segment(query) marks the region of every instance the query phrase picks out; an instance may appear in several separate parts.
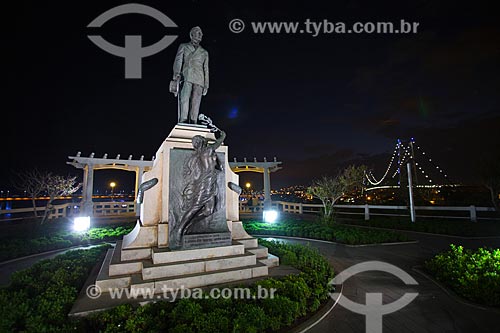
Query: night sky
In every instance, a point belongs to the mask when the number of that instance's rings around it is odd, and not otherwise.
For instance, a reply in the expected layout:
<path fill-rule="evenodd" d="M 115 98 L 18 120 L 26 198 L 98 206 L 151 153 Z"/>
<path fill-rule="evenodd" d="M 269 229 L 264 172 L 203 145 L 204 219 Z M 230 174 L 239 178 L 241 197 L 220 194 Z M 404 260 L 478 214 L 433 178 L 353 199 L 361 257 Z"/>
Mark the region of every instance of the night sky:
<path fill-rule="evenodd" d="M 23 2 L 8 10 L 7 27 L 3 34 L 4 64 L 4 92 L 2 118 L 2 155 L 0 189 L 8 189 L 15 170 L 38 168 L 65 174 L 81 175 L 81 171 L 66 165 L 67 157 L 81 151 L 85 157 L 94 151 L 99 158 L 102 154 L 151 158 L 177 121 L 177 100 L 168 90 L 174 57 L 179 43 L 188 41 L 190 28 L 199 24 L 204 34 L 202 45 L 210 54 L 210 90 L 202 101 L 200 112 L 209 115 L 216 125 L 226 131 L 230 158 L 279 158 L 284 168 L 271 177 L 273 188 L 297 184 L 307 185 L 314 178 L 333 173 L 346 163 L 367 163 L 379 175 L 384 171 L 397 139 L 414 138 L 456 182 L 477 183 L 477 167 L 489 155 L 500 151 L 500 32 L 498 14 L 491 1 L 414 1 L 325 1 L 323 5 L 312 2 L 246 1 L 237 6 L 206 1 L 140 1 L 161 11 L 177 24 L 178 28 L 165 28 L 155 19 L 139 14 L 123 15 L 110 20 L 100 28 L 86 28 L 92 20 L 108 9 L 128 2 L 108 1 L 93 4 L 89 1 L 45 2 Z M 359 21 L 415 21 L 420 23 L 417 34 L 323 34 L 316 37 L 306 34 L 253 34 L 249 22 L 268 21 L 303 22 L 308 19 L 318 21 L 345 22 L 349 25 Z M 124 79 L 124 59 L 105 53 L 86 37 L 90 34 L 99 34 L 112 43 L 123 46 L 124 35 L 142 35 L 144 46 L 154 43 L 166 34 L 179 36 L 171 46 L 142 61 L 142 80 Z M 125 190 L 132 189 L 133 174 L 97 172 L 97 188 L 112 178 L 117 179 Z M 246 22 L 246 30 L 239 34 L 232 33 L 227 26 L 234 17 Z M 241 173 L 241 181 L 254 178 Z"/>

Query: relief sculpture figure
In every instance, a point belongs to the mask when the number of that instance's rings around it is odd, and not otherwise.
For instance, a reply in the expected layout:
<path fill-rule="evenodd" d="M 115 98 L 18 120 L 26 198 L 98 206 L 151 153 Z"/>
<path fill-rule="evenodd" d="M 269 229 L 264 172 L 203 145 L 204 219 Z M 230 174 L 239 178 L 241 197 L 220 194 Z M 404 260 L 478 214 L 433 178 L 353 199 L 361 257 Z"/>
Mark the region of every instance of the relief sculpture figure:
<path fill-rule="evenodd" d="M 214 143 L 209 144 L 207 139 L 199 135 L 192 137 L 192 143 L 194 150 L 184 163 L 182 173 L 184 180 L 184 184 L 181 194 L 181 209 L 183 213 L 177 230 L 178 234 L 177 240 L 181 240 L 182 236 L 189 233 L 189 230 L 194 224 L 205 223 L 209 226 L 215 212 L 220 211 L 220 204 L 223 199 L 220 192 L 219 187 L 225 184 L 218 184 L 219 173 L 223 172 L 223 162 L 219 160 L 216 151 L 221 145 L 226 136 L 225 132 L 216 128 L 216 138 L 218 133 L 218 137 Z"/>

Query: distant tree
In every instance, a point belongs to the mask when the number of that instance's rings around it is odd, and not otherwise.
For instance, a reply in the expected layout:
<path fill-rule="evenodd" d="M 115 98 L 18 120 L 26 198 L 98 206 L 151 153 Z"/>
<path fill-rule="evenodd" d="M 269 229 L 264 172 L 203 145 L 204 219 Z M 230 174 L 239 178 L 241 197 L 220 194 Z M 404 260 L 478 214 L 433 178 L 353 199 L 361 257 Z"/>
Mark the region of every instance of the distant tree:
<path fill-rule="evenodd" d="M 70 195 L 76 192 L 81 186 L 81 184 L 76 184 L 76 177 L 55 175 L 49 172 L 41 172 L 36 169 L 29 171 L 25 171 L 18 173 L 17 178 L 14 183 L 15 188 L 22 191 L 26 191 L 26 193 L 31 198 L 35 217 L 39 217 L 36 210 L 36 199 L 44 193 L 47 193 L 49 197 L 46 207 L 44 215 L 41 221 L 42 225 L 46 221 L 53 207 L 53 202 L 57 197 Z"/>
<path fill-rule="evenodd" d="M 27 195 L 31 198 L 33 208 L 34 216 L 38 217 L 36 206 L 36 198 L 40 196 L 45 189 L 45 174 L 36 169 L 28 171 L 24 171 L 17 173 L 17 177 L 14 182 L 14 187 L 21 191 L 25 191 Z"/>
<path fill-rule="evenodd" d="M 350 165 L 333 177 L 329 176 L 324 176 L 321 178 L 313 181 L 312 185 L 308 189 L 308 193 L 322 201 L 324 212 L 324 218 L 327 223 L 333 221 L 333 209 L 336 202 L 343 196 L 349 193 L 353 192 L 362 188 L 366 170 L 366 166 L 358 166 Z"/>
<path fill-rule="evenodd" d="M 71 195 L 77 191 L 81 187 L 82 183 L 78 184 L 76 182 L 77 177 L 54 175 L 51 173 L 47 173 L 45 177 L 44 185 L 49 197 L 49 201 L 47 203 L 44 216 L 41 223 L 43 224 L 45 222 L 53 208 L 53 201 L 58 197 Z"/>
<path fill-rule="evenodd" d="M 500 201 L 499 197 L 500 189 L 500 154 L 496 153 L 498 154 L 494 156 L 482 161 L 480 171 L 482 183 L 489 191 L 492 205 L 493 205 L 497 212 L 500 212 Z"/>

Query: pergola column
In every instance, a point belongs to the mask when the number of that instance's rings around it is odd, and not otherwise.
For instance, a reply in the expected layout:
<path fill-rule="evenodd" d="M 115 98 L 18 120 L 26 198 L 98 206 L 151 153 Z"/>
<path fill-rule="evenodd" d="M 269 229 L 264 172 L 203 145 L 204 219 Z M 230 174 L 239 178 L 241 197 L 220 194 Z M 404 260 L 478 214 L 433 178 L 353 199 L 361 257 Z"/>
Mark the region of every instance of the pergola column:
<path fill-rule="evenodd" d="M 253 162 L 248 162 L 245 157 L 243 162 L 238 162 L 235 157 L 234 162 L 229 162 L 232 171 L 237 173 L 240 172 L 254 172 L 263 173 L 264 179 L 264 209 L 266 210 L 272 208 L 271 191 L 270 178 L 270 173 L 282 169 L 278 166 L 283 162 L 278 162 L 275 157 L 273 162 L 270 161 L 269 163 L 265 157 L 263 162 L 257 162 L 255 157 Z"/>
<path fill-rule="evenodd" d="M 265 210 L 270 209 L 272 205 L 271 196 L 270 176 L 270 173 L 269 168 L 265 167 L 263 172 L 264 178 L 264 208 Z"/>
<path fill-rule="evenodd" d="M 94 174 L 93 165 L 86 165 L 84 168 L 84 177 L 82 195 L 82 211 L 85 215 L 89 216 L 93 216 L 93 204 L 92 200 L 93 188 L 93 179 Z"/>

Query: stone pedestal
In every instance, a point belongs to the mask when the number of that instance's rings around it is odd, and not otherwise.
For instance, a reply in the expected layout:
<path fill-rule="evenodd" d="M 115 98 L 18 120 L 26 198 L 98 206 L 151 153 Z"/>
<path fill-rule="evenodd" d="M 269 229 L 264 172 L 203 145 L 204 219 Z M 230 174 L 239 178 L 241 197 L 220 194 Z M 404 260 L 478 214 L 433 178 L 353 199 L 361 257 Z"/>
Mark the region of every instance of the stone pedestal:
<path fill-rule="evenodd" d="M 152 169 L 143 175 L 142 182 L 144 182 L 154 178 L 158 178 L 158 184 L 145 192 L 143 204 L 140 209 L 140 227 L 130 235 L 127 235 L 123 245 L 125 249 L 139 248 L 156 246 L 161 247 L 168 247 L 168 242 L 170 202 L 171 164 L 171 156 L 181 150 L 192 150 L 192 138 L 197 135 L 202 136 L 212 141 L 215 141 L 215 136 L 210 130 L 203 126 L 177 124 L 165 140 L 157 151 Z M 224 158 L 224 175 L 222 181 L 225 182 L 225 213 L 222 214 L 226 221 L 237 221 L 239 218 L 238 201 L 238 195 L 227 188 L 227 183 L 232 182 L 238 184 L 238 175 L 232 172 L 228 162 L 228 147 L 223 145 L 217 149 L 217 153 Z"/>
<path fill-rule="evenodd" d="M 198 134 L 215 142 L 214 134 L 204 126 L 187 125 L 177 124 L 157 151 L 152 169 L 143 175 L 142 183 L 157 177 L 158 183 L 145 192 L 140 217 L 134 229 L 119 242 L 114 249 L 108 251 L 95 283 L 105 293 L 111 288 L 149 288 L 160 294 L 166 288 L 173 289 L 202 287 L 268 275 L 268 268 L 279 265 L 279 259 L 268 252 L 266 248 L 258 245 L 256 239 L 248 235 L 239 221 L 238 206 L 238 194 L 228 189 L 227 185 L 231 182 L 238 184 L 238 176 L 231 171 L 228 161 L 228 148 L 222 144 L 216 151 L 217 155 L 223 162 L 223 173 L 219 175 L 218 184 L 224 185 L 223 209 L 217 210 L 217 217 L 211 220 L 208 228 L 194 227 L 191 232 L 182 238 L 182 249 L 174 248 L 169 240 L 176 226 L 172 221 L 172 195 L 176 195 L 176 184 L 183 175 L 179 172 L 181 156 L 193 149 L 192 138 Z"/>

